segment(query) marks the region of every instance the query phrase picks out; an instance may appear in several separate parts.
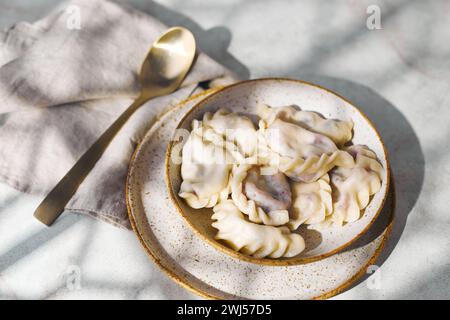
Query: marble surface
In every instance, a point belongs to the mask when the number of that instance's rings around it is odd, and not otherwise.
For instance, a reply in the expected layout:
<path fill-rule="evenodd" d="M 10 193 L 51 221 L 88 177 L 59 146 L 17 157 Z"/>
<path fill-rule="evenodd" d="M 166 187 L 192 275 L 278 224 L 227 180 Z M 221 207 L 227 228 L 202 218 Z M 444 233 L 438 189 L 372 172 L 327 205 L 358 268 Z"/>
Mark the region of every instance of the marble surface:
<path fill-rule="evenodd" d="M 450 168 L 450 48 L 447 43 L 450 33 L 450 2 L 445 0 L 423 1 L 400 0 L 282 1 L 270 0 L 256 1 L 234 0 L 198 1 L 169 0 L 165 1 L 133 0 L 124 2 L 156 16 L 168 24 L 182 24 L 193 30 L 202 49 L 244 78 L 271 76 L 285 76 L 309 80 L 333 89 L 347 97 L 366 112 L 380 130 L 389 150 L 398 192 L 398 213 L 392 237 L 378 262 L 380 272 L 365 277 L 350 289 L 334 298 L 385 299 L 399 298 L 450 299 L 450 216 L 448 212 Z M 1 184 L 0 192 L 0 299 L 104 298 L 108 299 L 197 298 L 172 282 L 151 263 L 132 232 L 114 227 L 85 216 L 67 213 L 51 228 L 46 228 L 31 216 L 41 198 L 23 194 Z M 32 21 L 43 15 L 56 4 L 58 0 L 13 1 L 0 0 L 0 28 L 5 28 L 20 20 Z M 373 3 L 381 8 L 381 29 L 370 30 L 366 25 L 367 7 Z"/>

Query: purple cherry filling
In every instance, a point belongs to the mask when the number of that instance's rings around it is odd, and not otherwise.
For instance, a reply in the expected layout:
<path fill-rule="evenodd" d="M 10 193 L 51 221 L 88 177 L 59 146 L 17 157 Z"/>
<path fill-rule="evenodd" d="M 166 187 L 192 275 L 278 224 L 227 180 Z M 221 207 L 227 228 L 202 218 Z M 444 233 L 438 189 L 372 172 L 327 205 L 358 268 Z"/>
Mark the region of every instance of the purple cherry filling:
<path fill-rule="evenodd" d="M 289 183 L 285 175 L 281 172 L 271 175 L 265 175 L 261 174 L 260 167 L 253 167 L 248 171 L 247 176 L 243 182 L 243 191 L 247 198 L 254 201 L 256 204 L 266 212 L 270 212 L 276 210 L 286 210 L 290 208 L 292 200 L 292 197 Z"/>

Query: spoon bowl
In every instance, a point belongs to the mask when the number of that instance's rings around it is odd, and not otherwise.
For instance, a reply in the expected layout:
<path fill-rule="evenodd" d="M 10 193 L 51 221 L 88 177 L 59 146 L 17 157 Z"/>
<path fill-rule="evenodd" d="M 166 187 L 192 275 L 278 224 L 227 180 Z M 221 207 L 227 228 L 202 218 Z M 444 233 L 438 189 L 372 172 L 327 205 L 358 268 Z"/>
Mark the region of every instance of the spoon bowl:
<path fill-rule="evenodd" d="M 175 27 L 170 29 L 164 34 L 154 43 L 142 65 L 139 78 L 141 87 L 141 95 L 145 97 L 157 94 L 162 95 L 169 93 L 173 91 L 180 86 L 182 81 L 185 77 L 189 70 L 195 57 L 196 46 L 194 37 L 189 30 L 179 27 Z"/>

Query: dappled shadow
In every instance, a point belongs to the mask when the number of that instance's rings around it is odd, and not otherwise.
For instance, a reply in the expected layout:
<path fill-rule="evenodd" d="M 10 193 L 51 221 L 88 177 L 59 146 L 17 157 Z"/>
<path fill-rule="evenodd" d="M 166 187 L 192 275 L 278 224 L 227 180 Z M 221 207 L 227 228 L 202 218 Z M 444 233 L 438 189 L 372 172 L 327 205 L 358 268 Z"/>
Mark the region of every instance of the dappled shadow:
<path fill-rule="evenodd" d="M 415 281 L 408 286 L 408 290 L 399 290 L 393 294 L 393 299 L 400 300 L 422 300 L 426 299 L 437 300 L 446 300 L 450 299 L 450 292 L 449 288 L 450 276 L 450 263 L 448 263 L 443 265 L 435 266 L 432 271 L 428 270 L 415 279 Z"/>
<path fill-rule="evenodd" d="M 342 50 L 351 45 L 357 42 L 364 37 L 368 37 L 371 30 L 367 29 L 363 24 L 360 27 L 351 29 L 344 34 L 337 36 L 335 33 L 331 32 L 321 41 L 320 47 L 315 50 L 312 50 L 309 56 L 302 58 L 304 62 L 301 67 L 303 73 L 314 73 L 321 68 L 321 64 L 326 62 L 335 55 L 337 51 Z M 404 0 L 402 1 L 396 1 L 395 3 L 391 3 L 387 9 L 382 11 L 382 22 L 385 24 L 401 12 L 406 6 L 410 6 L 419 0 Z M 322 2 L 321 13 L 322 15 L 328 9 L 330 17 L 333 14 L 332 7 Z M 355 6 L 361 13 L 365 13 L 366 9 L 366 5 L 356 2 Z M 302 79 L 305 77 L 299 77 Z"/>
<path fill-rule="evenodd" d="M 29 236 L 28 238 L 16 245 L 0 256 L 0 272 L 2 272 L 22 259 L 32 253 L 37 249 L 50 241 L 76 224 L 80 219 L 75 215 L 69 215 L 61 218 L 58 224 L 51 228 L 44 227 L 39 231 Z"/>
<path fill-rule="evenodd" d="M 353 104 L 364 112 L 374 124 L 382 138 L 388 152 L 396 193 L 396 206 L 394 222 L 389 240 L 377 261 L 377 265 L 381 266 L 388 258 L 399 241 L 407 222 L 408 216 L 414 207 L 422 189 L 425 171 L 425 158 L 417 135 L 409 122 L 401 112 L 386 99 L 367 86 L 347 80 L 318 75 L 303 75 L 303 79 L 323 86 L 332 90 L 350 100 Z M 384 231 L 387 224 L 377 221 L 378 229 L 372 229 L 368 235 L 355 243 L 351 248 L 363 246 L 380 236 Z M 367 279 L 367 274 L 352 286 L 353 287 Z M 380 216 L 378 220 L 382 219 L 386 220 L 386 216 Z"/>
<path fill-rule="evenodd" d="M 299 66 L 288 71 L 283 75 L 307 80 L 324 86 L 333 90 L 347 98 L 368 115 L 379 131 L 388 149 L 398 194 L 397 201 L 397 212 L 391 238 L 385 250 L 381 255 L 378 265 L 383 264 L 393 251 L 402 234 L 410 212 L 414 207 L 422 189 L 425 163 L 423 152 L 416 133 L 409 122 L 399 110 L 376 91 L 364 85 L 344 79 L 329 77 L 315 74 L 322 64 L 326 62 L 341 49 L 351 44 L 367 33 L 364 27 L 359 26 L 338 37 L 331 31 L 321 42 L 321 47 L 311 51 L 311 55 L 301 58 L 305 61 Z M 243 79 L 248 78 L 250 72 L 227 51 L 232 37 L 230 31 L 224 27 L 216 27 L 206 30 L 189 18 L 173 10 L 152 1 L 136 1 L 129 1 L 136 7 L 159 18 L 168 25 L 184 25 L 193 31 L 199 44 L 200 49 L 233 71 Z M 22 258 L 14 253 L 13 249 L 26 255 L 43 243 L 47 241 L 40 233 L 32 236 L 23 243 L 9 251 L 1 257 L 0 261 L 8 260 L 8 264 L 0 264 L 0 271 Z M 111 290 L 121 290 L 134 297 L 139 295 L 139 286 L 133 284 L 110 282 L 104 283 L 100 281 L 93 280 L 88 282 L 86 288 L 94 288 L 105 287 Z M 75 157 L 80 154 L 79 148 L 83 148 L 80 143 L 73 147 L 70 138 L 71 130 L 64 125 L 52 132 L 61 135 L 62 139 L 66 141 L 69 152 Z M 63 226 L 70 227 L 69 221 L 63 218 L 59 223 L 45 231 L 51 238 L 63 231 Z M 400 11 L 407 1 L 396 3 L 393 10 L 382 16 L 384 22 Z M 417 283 L 416 290 L 432 290 L 433 286 L 427 289 L 427 281 L 433 280 L 431 275 Z M 0 129 L 7 121 L 7 117 L 0 115 Z M 41 118 L 43 127 L 48 124 L 46 118 Z M 399 65 L 399 70 L 386 70 L 386 72 L 403 72 Z M 441 273 L 448 273 L 449 268 L 442 268 Z M 81 252 L 87 248 L 80 248 L 80 261 L 83 260 Z M 89 245 L 90 235 L 84 244 Z M 382 78 L 383 85 L 389 85 Z M 50 132 L 42 130 L 43 135 Z M 374 237 L 379 231 L 371 233 Z M 39 149 L 38 143 L 34 148 Z M 90 54 L 88 49 L 85 54 Z M 335 41 L 326 41 L 331 39 Z"/>
<path fill-rule="evenodd" d="M 0 116 L 0 133 L 9 151 L 3 148 L 0 154 L 5 162 L 9 164 L 5 174 L 17 177 L 18 182 L 12 186 L 24 192 L 39 194 L 44 194 L 56 184 L 73 164 L 106 128 L 110 123 L 126 106 L 119 102 L 101 105 L 108 109 L 92 108 L 89 101 L 85 103 L 64 103 L 51 108 L 38 108 L 22 113 L 14 112 Z M 94 73 L 85 62 L 85 57 L 94 57 L 103 64 L 115 63 L 121 59 L 120 55 L 128 54 L 131 49 L 124 50 L 119 43 L 114 51 L 117 56 L 111 55 L 111 50 L 100 50 L 96 44 L 97 39 L 108 39 L 126 26 L 118 15 L 113 15 L 106 20 L 89 26 L 88 31 L 81 29 L 80 33 L 86 32 L 90 37 L 81 37 L 74 35 L 80 39 L 78 45 L 71 44 L 72 37 L 63 41 L 59 40 L 51 52 L 43 53 L 39 60 L 46 61 L 43 65 L 38 65 L 40 70 L 33 70 L 37 73 L 41 70 L 52 70 L 51 65 L 55 59 L 67 59 L 67 70 L 54 70 L 47 76 L 55 86 L 47 86 L 53 95 L 58 91 L 54 87 L 65 78 L 71 78 L 71 83 L 80 90 L 80 96 L 70 96 L 79 91 L 69 92 L 69 98 L 76 100 L 86 97 L 103 98 L 92 89 L 98 89 L 98 85 L 91 86 L 83 74 Z M 231 40 L 230 31 L 220 27 L 204 31 L 193 21 L 154 2 L 149 2 L 136 6 L 168 24 L 185 25 L 195 33 L 201 49 L 229 67 L 241 77 L 248 77 L 248 70 L 228 53 L 227 49 Z M 45 86 L 34 78 L 28 79 L 27 65 L 13 60 L 9 65 L 2 66 L 3 81 L 14 79 L 21 89 L 14 94 L 15 104 L 26 106 L 42 106 L 54 98 L 45 91 Z M 123 88 L 119 87 L 102 93 L 117 96 L 124 95 Z M 135 79 L 138 75 L 136 70 L 128 70 Z M 48 171 L 48 163 L 54 163 L 52 170 Z M 74 48 L 71 52 L 67 52 L 66 45 Z M 19 146 L 14 150 L 10 150 L 12 144 Z M 14 157 L 20 159 L 19 163 L 13 161 Z M 147 45 L 141 41 L 140 48 Z M 149 30 L 150 35 L 158 30 Z M 20 137 L 20 142 L 12 143 Z M 44 153 L 47 161 L 43 161 Z M 34 161 L 29 158 L 32 154 Z M 36 94 L 30 94 L 31 90 Z"/>
<path fill-rule="evenodd" d="M 410 123 L 398 109 L 378 93 L 367 86 L 347 80 L 317 75 L 305 75 L 303 79 L 325 86 L 350 100 L 353 104 L 364 112 L 375 125 L 387 149 L 397 193 L 397 206 L 395 222 L 390 241 L 380 260 L 383 262 L 392 251 L 403 231 L 409 214 L 413 208 L 420 194 L 423 185 L 425 170 L 425 158 L 418 137 Z"/>
<path fill-rule="evenodd" d="M 417 135 L 409 122 L 400 111 L 388 101 L 376 92 L 368 87 L 348 80 L 315 75 L 304 76 L 305 79 L 328 88 L 347 98 L 365 113 L 374 124 L 381 136 L 387 148 L 397 194 L 395 220 L 389 240 L 376 265 L 381 266 L 391 254 L 403 233 L 408 217 L 414 206 L 420 194 L 424 180 L 425 164 L 424 155 Z M 378 233 L 372 231 L 372 237 L 368 237 L 365 243 L 357 243 L 360 245 L 364 245 L 376 238 L 383 232 L 385 228 L 380 228 Z M 365 280 L 365 277 L 357 283 Z"/>
<path fill-rule="evenodd" d="M 2 195 L 2 196 L 0 199 L 0 214 L 3 213 L 4 209 L 12 205 L 20 198 L 20 194 L 15 194 L 7 196 L 6 197 Z"/>
<path fill-rule="evenodd" d="M 60 104 L 55 107 L 31 110 L 21 113 L 2 114 L 0 118 L 0 128 L 8 129 L 13 137 L 22 136 L 22 145 L 27 146 L 21 151 L 27 151 L 27 161 L 22 169 L 35 181 L 47 180 L 46 185 L 36 187 L 32 190 L 28 189 L 22 191 L 44 192 L 47 187 L 66 170 L 61 170 L 61 161 L 56 161 L 52 173 L 52 177 L 36 174 L 44 163 L 37 161 L 42 158 L 45 149 L 49 160 L 48 153 L 52 154 L 55 158 L 64 157 L 65 161 L 72 161 L 76 160 L 108 123 L 102 119 L 112 115 L 120 110 L 104 112 L 98 108 L 90 108 L 88 103 L 80 105 L 76 104 Z M 166 24 L 187 25 L 196 34 L 200 49 L 231 68 L 235 73 L 244 78 L 248 77 L 248 70 L 236 61 L 230 54 L 226 52 L 231 40 L 230 32 L 226 29 L 219 27 L 204 32 L 194 21 L 187 19 L 182 23 L 175 20 L 184 18 L 168 10 L 164 15 Z M 5 270 L 47 243 L 74 225 L 80 218 L 75 215 L 66 215 L 61 218 L 50 228 L 45 228 L 31 235 L 0 256 L 0 271 Z M 51 98 L 43 88 L 30 83 L 22 87 L 24 91 L 17 92 L 17 104 L 43 106 L 50 103 Z M 93 280 L 86 283 L 86 288 L 93 288 L 104 287 L 109 290 L 114 289 L 126 291 L 127 295 L 134 297 L 138 297 L 141 291 L 149 286 L 121 284 L 113 282 L 103 283 Z M 91 224 L 79 249 L 76 253 L 74 264 L 82 265 L 95 233 L 95 229 Z M 113 18 L 102 24 L 98 24 L 95 30 L 91 30 L 95 37 L 108 38 L 115 25 L 121 24 Z M 81 74 L 84 67 L 80 66 L 77 73 L 62 73 L 58 69 L 53 80 L 56 84 L 59 80 L 56 76 L 74 76 L 73 81 L 81 88 L 87 87 Z M 83 46 L 74 47 L 76 56 L 88 57 L 96 54 L 96 47 L 88 41 Z M 159 287 L 163 295 L 169 297 L 169 293 L 166 289 L 166 279 L 151 279 L 149 287 Z M 161 5 L 149 3 L 158 8 L 152 8 L 147 2 L 146 11 L 151 14 L 153 10 L 160 12 L 166 10 Z M 189 296 L 185 291 L 181 290 L 180 298 L 185 298 Z M 32 145 L 24 143 L 27 138 L 34 141 Z M 58 47 L 51 53 L 58 58 Z M 86 127 L 86 123 L 95 122 L 95 126 Z M 119 173 L 109 172 L 111 179 Z M 122 107 L 109 104 L 109 108 Z M 53 147 L 48 145 L 49 141 L 54 143 Z M 33 156 L 36 161 L 31 160 L 28 155 Z M 174 19 L 172 24 L 167 19 Z M 49 136 L 57 139 L 49 140 Z M 28 123 L 34 123 L 31 128 Z M 120 192 L 122 199 L 124 193 Z"/>
<path fill-rule="evenodd" d="M 0 114 L 0 127 L 5 124 L 9 116 L 10 115 L 6 113 L 4 114 Z"/>
<path fill-rule="evenodd" d="M 129 1 L 117 1 L 120 3 L 132 4 L 134 7 L 155 17 L 167 25 L 172 26 L 178 25 L 188 28 L 194 35 L 199 49 L 230 70 L 236 74 L 241 79 L 248 79 L 250 75 L 249 69 L 233 56 L 228 50 L 232 36 L 230 30 L 223 26 L 217 26 L 206 30 L 199 25 L 196 21 L 172 9 L 153 1 L 145 1 L 147 2 L 133 0 Z"/>
<path fill-rule="evenodd" d="M 129 300 L 144 299 L 148 299 L 148 291 L 153 291 L 157 294 L 151 298 L 164 299 L 179 299 L 186 300 L 194 298 L 189 292 L 177 286 L 174 282 L 169 280 L 168 278 L 156 276 L 158 271 L 155 267 L 153 275 L 150 278 L 140 282 L 114 280 L 110 281 L 85 277 L 82 280 L 81 286 L 82 290 L 108 293 L 113 292 L 116 294 L 121 294 L 120 298 Z M 75 297 L 78 292 L 72 292 L 64 286 L 54 289 L 43 297 L 40 299 L 72 299 L 72 293 Z"/>

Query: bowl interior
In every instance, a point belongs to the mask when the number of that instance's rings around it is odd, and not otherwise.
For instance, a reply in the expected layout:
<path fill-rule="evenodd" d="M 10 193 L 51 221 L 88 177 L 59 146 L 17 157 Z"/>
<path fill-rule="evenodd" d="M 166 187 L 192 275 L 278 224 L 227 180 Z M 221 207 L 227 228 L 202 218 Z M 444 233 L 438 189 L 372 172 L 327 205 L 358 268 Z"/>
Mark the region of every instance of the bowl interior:
<path fill-rule="evenodd" d="M 211 225 L 212 209 L 194 209 L 188 206 L 183 199 L 177 195 L 182 181 L 180 173 L 181 166 L 176 161 L 172 161 L 172 157 L 178 156 L 183 143 L 182 139 L 175 139 L 169 144 L 166 161 L 168 191 L 175 205 L 194 231 L 215 247 L 231 255 L 243 260 L 256 263 L 274 265 L 291 265 L 312 262 L 326 257 L 338 252 L 349 245 L 367 230 L 374 221 L 383 206 L 389 188 L 389 170 L 386 152 L 380 137 L 371 123 L 359 110 L 344 99 L 332 92 L 318 86 L 304 82 L 286 79 L 259 79 L 239 83 L 225 88 L 201 101 L 189 111 L 179 124 L 178 128 L 189 130 L 192 120 L 202 118 L 205 112 L 214 112 L 224 107 L 236 112 L 255 118 L 255 108 L 258 103 L 263 103 L 273 106 L 298 105 L 301 109 L 315 111 L 328 118 L 347 120 L 351 119 L 354 123 L 354 135 L 352 140 L 353 144 L 365 144 L 376 153 L 378 159 L 385 169 L 381 190 L 373 196 L 361 219 L 337 228 L 331 228 L 321 231 L 310 230 L 302 225 L 297 232 L 304 237 L 306 244 L 305 250 L 296 257 L 279 259 L 258 259 L 236 252 L 214 238 L 216 231 Z"/>

